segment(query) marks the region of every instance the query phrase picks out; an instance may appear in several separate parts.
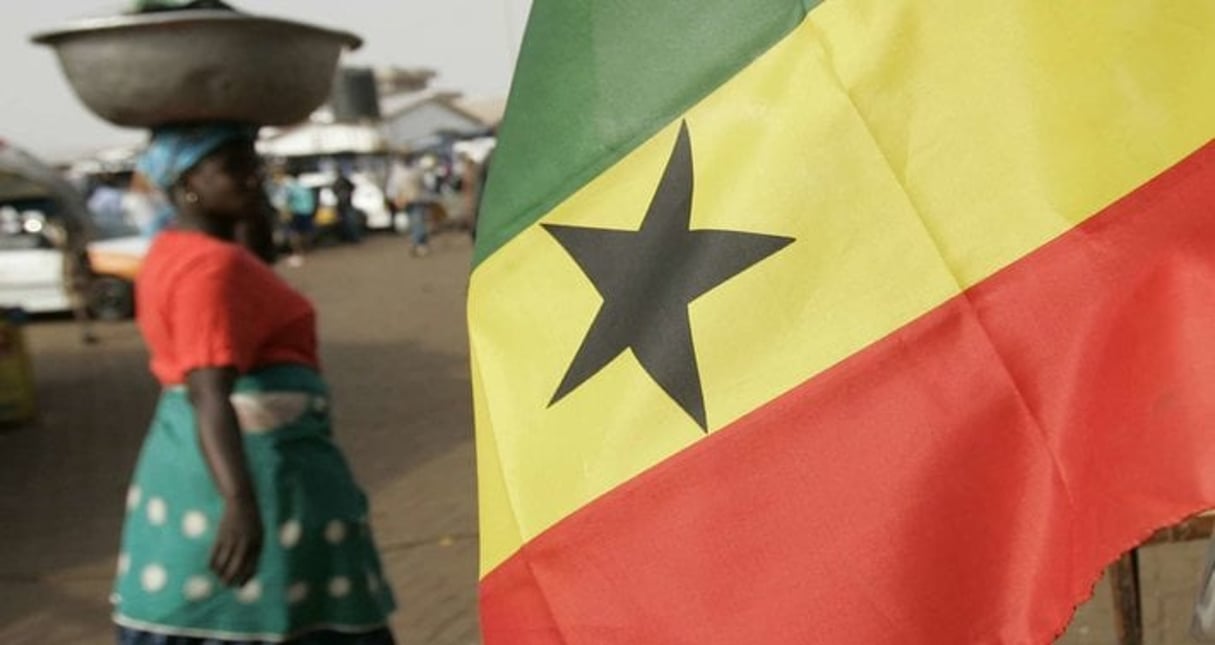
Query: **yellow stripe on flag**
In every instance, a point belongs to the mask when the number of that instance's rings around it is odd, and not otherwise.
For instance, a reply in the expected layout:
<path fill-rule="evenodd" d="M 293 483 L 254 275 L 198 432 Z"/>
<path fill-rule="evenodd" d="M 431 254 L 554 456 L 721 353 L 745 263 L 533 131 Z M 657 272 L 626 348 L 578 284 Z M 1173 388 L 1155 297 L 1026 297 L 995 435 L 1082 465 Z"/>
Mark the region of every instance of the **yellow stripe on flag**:
<path fill-rule="evenodd" d="M 825 3 L 810 16 L 813 30 L 897 176 L 924 217 L 950 266 L 965 286 L 970 286 L 1130 192 L 1215 136 L 1215 77 L 1212 66 L 1192 64 L 1215 56 L 1209 25 L 1215 24 L 1215 3 L 1203 0 L 1146 0 L 1134 2 L 1060 2 L 1032 1 L 979 2 L 847 0 Z"/>
<path fill-rule="evenodd" d="M 1215 56 L 1215 46 L 1190 25 L 1215 19 L 1215 5 L 1207 0 L 1168 0 L 1178 20 L 1161 19 L 1161 12 L 1086 3 L 838 0 L 824 4 L 796 31 L 686 114 L 696 174 L 691 226 L 794 237 L 796 242 L 692 303 L 690 315 L 710 427 L 717 430 L 898 328 L 1067 230 L 1202 145 L 1215 133 L 1215 76 L 1196 81 L 1186 62 Z M 478 397 L 479 451 L 496 451 L 482 460 L 482 569 L 485 573 L 561 518 L 704 436 L 627 352 L 560 402 L 548 406 L 602 301 L 590 282 L 550 234 L 534 225 L 491 256 L 473 272 L 469 303 Z M 637 230 L 673 147 L 678 119 L 551 212 L 543 223 Z"/>
<path fill-rule="evenodd" d="M 478 431 L 476 435 L 477 480 L 482 561 L 499 562 L 507 558 L 524 540 L 516 520 L 499 454 L 496 433 Z M 494 426 L 487 407 L 484 394 L 485 390 L 478 367 L 479 363 L 474 349 L 471 356 L 471 371 L 473 391 L 475 422 L 478 428 L 490 428 Z"/>

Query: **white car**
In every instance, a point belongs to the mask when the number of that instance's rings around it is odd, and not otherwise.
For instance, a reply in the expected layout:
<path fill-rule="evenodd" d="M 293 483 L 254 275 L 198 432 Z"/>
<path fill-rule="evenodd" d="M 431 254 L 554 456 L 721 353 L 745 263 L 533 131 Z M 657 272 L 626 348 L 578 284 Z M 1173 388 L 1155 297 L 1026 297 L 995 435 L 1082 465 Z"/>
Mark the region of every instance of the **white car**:
<path fill-rule="evenodd" d="M 401 226 L 407 226 L 407 222 L 402 218 L 396 218 L 386 202 L 384 192 L 370 179 L 359 172 L 346 175 L 353 184 L 352 205 L 365 215 L 365 227 L 369 230 L 400 230 Z M 331 173 L 307 173 L 299 176 L 300 183 L 304 186 L 318 191 L 318 225 L 324 225 L 336 218 L 336 214 L 324 213 L 325 209 L 332 210 L 338 203 L 332 188 L 337 176 Z"/>
<path fill-rule="evenodd" d="M 101 318 L 126 318 L 134 311 L 133 278 L 148 248 L 148 242 L 137 235 L 133 228 L 117 225 L 103 226 L 93 222 L 81 195 L 52 169 L 25 152 L 0 142 L 0 306 L 17 306 L 34 313 L 66 311 L 71 305 L 64 279 L 64 257 L 47 236 L 49 216 L 72 225 L 63 227 L 67 235 L 91 240 L 86 245 L 92 270 L 87 304 L 94 315 Z"/>
<path fill-rule="evenodd" d="M 63 279 L 63 260 L 61 252 L 55 249 L 41 232 L 41 224 L 33 224 L 17 233 L 12 232 L 14 211 L 6 209 L 0 212 L 0 224 L 6 224 L 4 231 L 0 231 L 0 306 L 19 307 L 33 313 L 61 311 L 71 308 Z"/>
<path fill-rule="evenodd" d="M 45 217 L 40 211 L 30 210 L 19 212 L 11 206 L 0 206 L 0 306 L 16 306 L 32 313 L 51 313 L 71 310 L 71 302 L 64 280 L 64 254 L 53 245 L 44 233 Z M 134 314 L 134 279 L 151 242 L 130 228 L 97 226 L 97 238 L 88 243 L 87 248 L 92 272 L 87 299 L 88 310 L 95 317 L 107 320 L 126 319 Z"/>

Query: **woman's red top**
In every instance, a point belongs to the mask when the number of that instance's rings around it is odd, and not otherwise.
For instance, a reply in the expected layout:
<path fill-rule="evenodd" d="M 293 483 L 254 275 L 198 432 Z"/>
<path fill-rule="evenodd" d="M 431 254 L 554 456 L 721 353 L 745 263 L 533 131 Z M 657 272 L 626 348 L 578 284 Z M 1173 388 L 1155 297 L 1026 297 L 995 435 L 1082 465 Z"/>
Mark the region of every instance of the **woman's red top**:
<path fill-rule="evenodd" d="M 151 372 L 165 386 L 183 384 L 189 371 L 200 368 L 232 366 L 242 374 L 275 364 L 298 364 L 318 368 L 315 311 L 309 302 L 281 279 L 270 267 L 240 246 L 193 231 L 165 231 L 153 243 L 136 280 L 137 321 L 151 355 Z"/>

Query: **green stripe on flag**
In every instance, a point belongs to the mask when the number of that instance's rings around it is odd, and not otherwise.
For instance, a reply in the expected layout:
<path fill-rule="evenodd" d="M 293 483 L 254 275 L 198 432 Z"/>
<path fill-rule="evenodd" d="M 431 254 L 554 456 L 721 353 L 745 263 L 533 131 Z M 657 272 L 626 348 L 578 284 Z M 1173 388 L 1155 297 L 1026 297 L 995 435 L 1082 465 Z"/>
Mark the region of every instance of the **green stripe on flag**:
<path fill-rule="evenodd" d="M 478 263 L 732 76 L 794 29 L 821 0 L 534 0 L 483 204 L 475 259 Z"/>

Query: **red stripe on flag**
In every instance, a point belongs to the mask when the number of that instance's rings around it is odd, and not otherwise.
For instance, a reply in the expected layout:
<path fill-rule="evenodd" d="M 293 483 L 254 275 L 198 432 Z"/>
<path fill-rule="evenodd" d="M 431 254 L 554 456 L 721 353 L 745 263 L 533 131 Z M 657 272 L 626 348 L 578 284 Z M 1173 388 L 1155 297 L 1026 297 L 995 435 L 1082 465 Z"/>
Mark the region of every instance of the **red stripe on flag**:
<path fill-rule="evenodd" d="M 1063 630 L 1075 606 L 1089 595 L 1105 564 L 1159 527 L 1215 504 L 1215 143 L 1208 146 L 1087 222 L 903 329 L 597 500 L 536 538 L 482 581 L 482 623 L 486 643 L 1045 643 Z"/>

